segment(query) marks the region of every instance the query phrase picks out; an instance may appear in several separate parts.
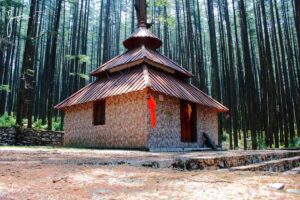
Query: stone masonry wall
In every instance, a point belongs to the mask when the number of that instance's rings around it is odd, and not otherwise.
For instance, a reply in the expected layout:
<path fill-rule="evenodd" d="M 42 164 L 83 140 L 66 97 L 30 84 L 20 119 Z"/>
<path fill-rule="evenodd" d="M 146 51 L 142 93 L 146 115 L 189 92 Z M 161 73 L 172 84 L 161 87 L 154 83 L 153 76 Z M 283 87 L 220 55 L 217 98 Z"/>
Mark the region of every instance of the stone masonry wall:
<path fill-rule="evenodd" d="M 213 141 L 217 144 L 218 138 L 218 117 L 217 113 L 205 107 L 197 105 L 197 142 L 191 143 L 181 142 L 181 135 L 180 112 L 180 100 L 176 98 L 160 94 L 163 98 L 163 101 L 160 101 L 158 93 L 153 94 L 156 101 L 157 107 L 156 112 L 157 122 L 157 126 L 153 129 L 150 125 L 150 118 L 148 113 L 147 117 L 149 134 L 148 139 L 148 147 L 151 149 L 174 148 L 200 148 L 204 147 L 203 131 L 209 134 Z"/>
<path fill-rule="evenodd" d="M 63 132 L 45 131 L 39 131 L 31 129 L 19 129 L 21 130 L 17 130 L 16 139 L 16 145 L 35 146 L 61 146 L 63 143 L 64 134 Z"/>
<path fill-rule="evenodd" d="M 65 110 L 65 137 L 64 144 L 67 146 L 92 147 L 103 148 L 147 148 L 147 111 L 146 90 L 135 92 L 119 96 L 111 97 L 106 99 L 106 110 L 105 125 L 93 126 L 93 102 L 69 108 Z"/>
<path fill-rule="evenodd" d="M 0 146 L 5 145 L 15 145 L 16 139 L 16 130 L 13 128 L 0 128 Z"/>
<path fill-rule="evenodd" d="M 59 146 L 63 144 L 63 137 L 64 133 L 62 132 L 46 131 L 40 131 L 29 129 L 20 129 L 16 130 L 15 128 L 0 128 L 0 146 L 3 145 L 16 145 L 37 146 L 43 145 L 52 146 Z"/>
<path fill-rule="evenodd" d="M 159 93 L 154 93 L 154 97 L 156 101 L 157 105 L 156 115 L 157 119 L 157 127 L 153 129 L 150 124 L 150 113 L 147 104 L 147 93 L 145 89 L 144 91 L 135 92 L 124 95 L 112 97 L 106 99 L 106 114 L 105 125 L 93 126 L 93 102 L 69 108 L 65 110 L 65 133 L 64 144 L 68 146 L 106 148 L 145 148 L 149 149 L 178 148 L 204 148 L 203 132 L 206 132 L 217 144 L 218 138 L 218 120 L 217 113 L 206 107 L 201 106 L 197 106 L 197 143 L 189 143 L 181 142 L 180 106 L 180 101 L 179 99 L 163 95 L 163 101 L 159 101 Z"/>

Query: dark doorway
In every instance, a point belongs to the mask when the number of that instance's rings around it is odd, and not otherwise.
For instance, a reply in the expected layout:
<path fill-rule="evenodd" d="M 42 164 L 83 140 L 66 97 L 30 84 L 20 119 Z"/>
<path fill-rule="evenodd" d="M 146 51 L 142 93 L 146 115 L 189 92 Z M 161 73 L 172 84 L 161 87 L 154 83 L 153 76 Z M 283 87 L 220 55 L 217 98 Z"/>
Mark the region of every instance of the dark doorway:
<path fill-rule="evenodd" d="M 188 102 L 188 101 L 181 100 L 180 103 L 180 109 L 181 129 L 181 141 L 184 142 L 197 142 L 197 125 L 196 123 L 197 119 L 196 104 Z"/>

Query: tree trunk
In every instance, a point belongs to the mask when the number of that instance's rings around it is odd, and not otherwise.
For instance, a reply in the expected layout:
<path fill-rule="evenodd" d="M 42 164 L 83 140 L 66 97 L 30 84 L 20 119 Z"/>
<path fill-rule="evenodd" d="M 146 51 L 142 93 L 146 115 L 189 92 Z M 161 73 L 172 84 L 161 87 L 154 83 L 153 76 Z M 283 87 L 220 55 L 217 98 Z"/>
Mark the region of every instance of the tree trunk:
<path fill-rule="evenodd" d="M 28 112 L 29 108 L 33 104 L 35 84 L 34 79 L 34 70 L 33 72 L 34 60 L 35 43 L 34 26 L 35 16 L 36 0 L 31 0 L 29 18 L 27 31 L 26 38 L 24 53 L 23 58 L 23 63 L 21 71 L 19 91 L 18 95 L 17 112 L 16 124 L 21 126 L 23 117 L 26 115 L 28 120 L 28 127 L 31 127 L 32 113 Z"/>
<path fill-rule="evenodd" d="M 51 50 L 50 57 L 51 57 L 50 61 L 49 80 L 49 86 L 48 105 L 48 115 L 47 113 L 48 121 L 48 125 L 47 129 L 50 130 L 52 129 L 53 102 L 54 90 L 54 78 L 56 66 L 56 53 L 57 45 L 58 35 L 60 20 L 61 7 L 62 3 L 63 0 L 57 0 L 56 10 L 55 15 L 53 34 Z"/>

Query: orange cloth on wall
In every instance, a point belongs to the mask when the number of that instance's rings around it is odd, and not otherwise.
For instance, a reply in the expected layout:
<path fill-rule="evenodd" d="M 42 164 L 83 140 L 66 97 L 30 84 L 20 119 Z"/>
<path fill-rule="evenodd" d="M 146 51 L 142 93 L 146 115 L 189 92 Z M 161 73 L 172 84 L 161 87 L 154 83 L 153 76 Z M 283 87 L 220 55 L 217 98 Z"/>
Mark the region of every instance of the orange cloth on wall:
<path fill-rule="evenodd" d="M 188 116 L 190 120 L 191 118 L 192 110 L 192 106 L 189 104 L 187 104 L 188 108 Z"/>
<path fill-rule="evenodd" d="M 156 127 L 156 116 L 155 112 L 156 108 L 156 103 L 152 95 L 150 95 L 150 98 L 148 100 L 148 106 L 150 110 L 151 125 L 153 129 L 154 128 Z"/>

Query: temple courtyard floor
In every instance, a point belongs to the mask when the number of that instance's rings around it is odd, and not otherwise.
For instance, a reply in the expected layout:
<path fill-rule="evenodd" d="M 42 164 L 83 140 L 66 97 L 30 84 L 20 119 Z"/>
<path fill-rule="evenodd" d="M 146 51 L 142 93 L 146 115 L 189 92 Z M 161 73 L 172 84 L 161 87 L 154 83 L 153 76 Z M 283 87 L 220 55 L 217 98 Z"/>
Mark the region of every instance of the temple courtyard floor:
<path fill-rule="evenodd" d="M 300 151 L 281 151 L 277 150 L 267 151 L 232 151 L 177 153 L 155 153 L 139 151 L 111 150 L 92 150 L 39 147 L 0 147 L 0 200 L 13 199 L 122 199 L 255 199 L 300 199 L 300 186 L 299 161 Z"/>

